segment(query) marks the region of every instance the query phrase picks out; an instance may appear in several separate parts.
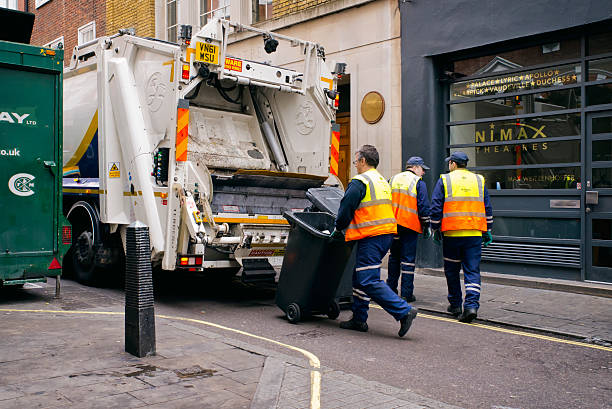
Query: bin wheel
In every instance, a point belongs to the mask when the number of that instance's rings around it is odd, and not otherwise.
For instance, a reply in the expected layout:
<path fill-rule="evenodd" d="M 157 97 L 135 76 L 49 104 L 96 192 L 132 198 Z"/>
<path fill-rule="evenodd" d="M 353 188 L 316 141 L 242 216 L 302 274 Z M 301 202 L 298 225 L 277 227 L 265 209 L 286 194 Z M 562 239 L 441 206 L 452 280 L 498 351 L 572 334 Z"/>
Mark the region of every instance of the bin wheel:
<path fill-rule="evenodd" d="M 286 315 L 289 322 L 294 324 L 298 322 L 300 322 L 299 321 L 301 317 L 301 313 L 299 305 L 295 303 L 292 303 L 287 306 L 286 311 Z"/>
<path fill-rule="evenodd" d="M 327 314 L 328 318 L 334 320 L 338 318 L 340 314 L 340 307 L 337 301 L 333 300 L 330 304 L 328 308 Z"/>

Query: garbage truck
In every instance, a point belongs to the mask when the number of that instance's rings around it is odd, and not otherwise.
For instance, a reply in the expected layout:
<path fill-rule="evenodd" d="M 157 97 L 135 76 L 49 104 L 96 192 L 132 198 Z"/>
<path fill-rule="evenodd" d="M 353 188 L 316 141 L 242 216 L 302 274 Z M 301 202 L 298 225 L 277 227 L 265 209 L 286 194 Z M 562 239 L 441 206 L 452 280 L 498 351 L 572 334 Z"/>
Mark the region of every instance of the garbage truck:
<path fill-rule="evenodd" d="M 19 287 L 29 283 L 46 282 L 48 277 L 56 277 L 56 291 L 59 296 L 59 278 L 62 272 L 61 260 L 71 244 L 71 229 L 62 213 L 62 176 L 60 168 L 62 161 L 62 83 L 63 51 L 28 45 L 34 20 L 34 14 L 0 8 L 0 24 L 13 28 L 0 34 L 0 287 Z"/>
<path fill-rule="evenodd" d="M 335 156 L 331 143 L 338 100 L 337 81 L 344 71 L 344 63 L 327 66 L 324 48 L 319 44 L 266 31 L 221 19 L 213 19 L 194 35 L 190 26 L 180 26 L 178 43 L 138 37 L 126 29 L 75 48 L 69 65 L 64 71 L 64 211 L 73 228 L 73 245 L 67 257 L 79 281 L 90 284 L 120 268 L 124 256 L 126 226 L 138 219 L 149 227 L 152 266 L 163 271 L 181 271 L 241 276 L 244 281 L 272 280 L 281 264 L 290 228 L 282 212 L 310 207 L 306 192 L 309 188 L 340 184 L 334 174 Z M 282 40 L 288 47 L 295 47 L 303 57 L 303 70 L 296 70 L 248 60 L 228 52 L 228 36 L 233 31 L 250 31 L 262 36 L 266 52 L 273 52 Z"/>

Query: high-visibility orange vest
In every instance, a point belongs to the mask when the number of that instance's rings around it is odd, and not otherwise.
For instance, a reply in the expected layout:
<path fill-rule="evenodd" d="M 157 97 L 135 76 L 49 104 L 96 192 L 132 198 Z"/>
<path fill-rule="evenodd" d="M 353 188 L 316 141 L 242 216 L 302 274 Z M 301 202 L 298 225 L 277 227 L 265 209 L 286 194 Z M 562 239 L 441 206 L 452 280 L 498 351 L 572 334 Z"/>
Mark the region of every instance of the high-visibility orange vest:
<path fill-rule="evenodd" d="M 406 171 L 393 176 L 390 182 L 392 191 L 392 203 L 394 214 L 398 224 L 422 234 L 422 229 L 420 220 L 418 216 L 417 199 L 417 183 L 421 178 L 412 172 Z"/>
<path fill-rule="evenodd" d="M 359 206 L 356 210 L 350 224 L 346 229 L 345 236 L 346 241 L 359 240 L 368 237 L 386 234 L 396 234 L 397 230 L 396 221 L 394 217 L 391 199 L 391 189 L 389 185 L 382 175 L 373 168 L 363 173 L 352 178 L 359 180 L 366 185 L 366 193 Z"/>
<path fill-rule="evenodd" d="M 486 232 L 487 228 L 484 201 L 484 191 L 485 181 L 483 176 L 471 172 L 465 169 L 460 168 L 449 173 L 441 175 L 444 184 L 445 196 L 441 229 L 442 231 L 467 230 L 478 230 Z"/>

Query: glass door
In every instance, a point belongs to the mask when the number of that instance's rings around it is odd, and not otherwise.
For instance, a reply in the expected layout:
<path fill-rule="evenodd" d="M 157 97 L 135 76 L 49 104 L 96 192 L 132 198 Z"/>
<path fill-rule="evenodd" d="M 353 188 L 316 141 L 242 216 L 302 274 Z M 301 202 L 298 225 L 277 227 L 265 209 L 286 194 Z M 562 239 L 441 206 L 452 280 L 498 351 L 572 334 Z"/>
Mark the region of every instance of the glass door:
<path fill-rule="evenodd" d="M 586 223 L 586 240 L 585 244 L 586 256 L 586 271 L 585 278 L 589 280 L 612 283 L 612 110 L 587 114 L 586 151 L 586 192 L 585 201 Z"/>

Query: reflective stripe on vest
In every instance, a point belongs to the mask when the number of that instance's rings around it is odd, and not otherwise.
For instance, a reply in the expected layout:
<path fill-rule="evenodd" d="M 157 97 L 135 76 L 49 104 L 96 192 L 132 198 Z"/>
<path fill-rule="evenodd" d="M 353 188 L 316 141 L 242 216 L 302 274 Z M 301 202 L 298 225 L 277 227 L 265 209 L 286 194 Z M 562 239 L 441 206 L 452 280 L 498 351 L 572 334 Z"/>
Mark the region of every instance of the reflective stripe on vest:
<path fill-rule="evenodd" d="M 470 172 L 464 169 L 458 169 L 448 174 L 441 175 L 444 184 L 445 196 L 441 229 L 442 231 L 467 230 L 474 230 L 487 231 L 486 218 L 484 202 L 484 177 L 480 175 Z"/>
<path fill-rule="evenodd" d="M 367 237 L 385 234 L 395 234 L 397 231 L 396 224 L 391 203 L 391 188 L 382 175 L 373 168 L 362 174 L 357 175 L 351 179 L 358 179 L 366 185 L 366 193 L 355 212 L 350 224 L 346 230 L 345 235 L 346 241 L 359 240 Z"/>
<path fill-rule="evenodd" d="M 417 197 L 417 183 L 421 178 L 410 171 L 406 171 L 398 174 L 393 177 L 390 182 L 392 191 L 392 203 L 394 214 L 398 224 L 417 232 L 422 233 L 421 223 L 418 216 Z"/>

